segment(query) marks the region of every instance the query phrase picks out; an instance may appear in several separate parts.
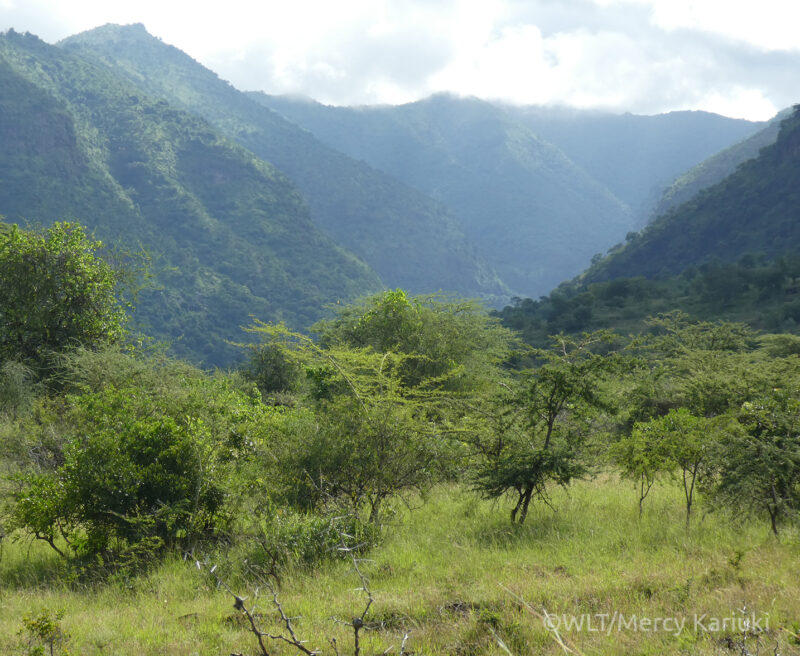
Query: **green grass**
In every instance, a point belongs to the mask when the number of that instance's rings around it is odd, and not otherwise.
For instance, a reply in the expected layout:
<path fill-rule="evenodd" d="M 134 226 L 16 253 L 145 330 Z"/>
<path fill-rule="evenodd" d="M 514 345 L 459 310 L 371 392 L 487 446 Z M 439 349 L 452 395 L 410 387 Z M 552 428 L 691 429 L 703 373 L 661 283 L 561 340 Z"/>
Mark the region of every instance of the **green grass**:
<path fill-rule="evenodd" d="M 741 607 L 763 619 L 769 612 L 769 629 L 760 638 L 760 653 L 772 653 L 777 642 L 780 654 L 800 654 L 800 641 L 790 636 L 800 628 L 800 535 L 792 528 L 776 540 L 764 522 L 736 522 L 715 514 L 704 515 L 701 502 L 692 528 L 685 529 L 680 489 L 666 486 L 653 490 L 639 521 L 633 487 L 612 477 L 604 477 L 552 494 L 555 511 L 540 505 L 533 508 L 523 528 L 509 525 L 507 504 L 482 501 L 459 487 L 439 488 L 412 511 L 400 507 L 386 530 L 386 540 L 363 562 L 375 600 L 369 618 L 384 621 L 384 628 L 366 633 L 365 653 L 380 653 L 392 644 L 396 654 L 405 631 L 409 633 L 407 647 L 413 654 L 566 654 L 537 615 L 544 609 L 558 617 L 591 615 L 597 629 L 603 614 L 642 618 L 687 617 L 683 632 L 615 630 L 609 632 L 561 629 L 560 635 L 576 654 L 741 654 L 739 631 L 704 631 L 693 628 L 693 616 L 707 616 L 702 621 L 708 628 L 711 617 L 739 617 Z M 65 611 L 61 625 L 70 635 L 71 653 L 158 655 L 257 653 L 255 642 L 233 610 L 231 597 L 218 590 L 189 563 L 173 558 L 146 577 L 90 587 L 60 583 L 64 571 L 46 547 L 6 541 L 0 565 L 0 653 L 23 653 L 18 633 L 24 616 L 46 608 Z M 285 574 L 278 593 L 288 614 L 295 617 L 296 632 L 312 646 L 333 654 L 328 638 L 335 636 L 343 653 L 352 653 L 351 628 L 333 622 L 332 617 L 346 620 L 361 613 L 365 599 L 349 563 L 340 560 L 312 570 L 300 569 Z M 265 629 L 278 631 L 268 599 L 259 602 Z M 239 592 L 253 599 L 253 590 L 238 580 Z M 755 654 L 756 639 L 750 637 L 746 647 Z M 270 653 L 295 653 L 277 645 Z"/>

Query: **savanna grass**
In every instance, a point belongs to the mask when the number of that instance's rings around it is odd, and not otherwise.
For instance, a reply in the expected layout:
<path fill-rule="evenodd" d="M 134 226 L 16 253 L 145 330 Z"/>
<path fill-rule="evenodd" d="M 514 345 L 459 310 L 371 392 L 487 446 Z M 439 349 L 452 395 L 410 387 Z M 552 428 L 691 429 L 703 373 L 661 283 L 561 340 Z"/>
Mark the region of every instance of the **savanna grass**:
<path fill-rule="evenodd" d="M 800 639 L 793 637 L 800 627 L 800 535 L 790 528 L 774 539 L 766 523 L 706 514 L 701 501 L 691 527 L 685 528 L 681 491 L 668 483 L 654 489 L 639 520 L 635 490 L 612 475 L 552 492 L 552 509 L 542 504 L 533 507 L 523 527 L 509 524 L 509 503 L 483 501 L 461 487 L 439 488 L 410 510 L 400 506 L 385 528 L 385 538 L 362 565 L 376 600 L 368 618 L 382 626 L 365 634 L 362 653 L 380 653 L 393 644 L 396 654 L 404 633 L 409 632 L 408 650 L 416 654 L 561 654 L 567 649 L 584 654 L 736 654 L 749 652 L 800 654 Z M 0 653 L 22 653 L 18 633 L 24 616 L 45 608 L 64 611 L 63 623 L 72 653 L 151 655 L 257 653 L 254 639 L 232 607 L 232 599 L 190 563 L 176 557 L 134 580 L 88 586 L 62 583 L 63 566 L 41 546 L 6 542 L 0 567 Z M 331 619 L 347 620 L 361 613 L 366 599 L 348 561 L 332 559 L 312 568 L 299 566 L 283 572 L 278 593 L 300 636 L 325 653 L 332 653 L 328 638 L 335 637 L 343 654 L 350 650 L 352 629 Z M 239 592 L 252 602 L 256 580 L 243 576 L 236 555 L 245 548 L 209 555 L 225 566 Z M 742 618 L 754 615 L 764 630 L 759 636 L 745 635 L 737 627 L 709 627 L 712 618 Z M 629 625 L 633 617 L 640 619 L 686 618 L 682 632 L 671 625 L 646 629 Z M 262 598 L 257 609 L 265 630 L 280 630 L 268 598 Z M 562 646 L 542 619 L 545 609 L 558 625 Z M 629 626 L 608 630 L 616 612 Z M 276 644 L 271 654 L 295 653 Z M 565 624 L 585 619 L 581 629 Z"/>

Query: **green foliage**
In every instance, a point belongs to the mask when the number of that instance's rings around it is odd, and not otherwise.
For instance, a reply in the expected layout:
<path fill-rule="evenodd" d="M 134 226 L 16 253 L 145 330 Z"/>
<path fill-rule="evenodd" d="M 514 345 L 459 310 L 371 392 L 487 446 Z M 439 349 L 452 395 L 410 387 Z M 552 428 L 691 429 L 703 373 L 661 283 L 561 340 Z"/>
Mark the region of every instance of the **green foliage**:
<path fill-rule="evenodd" d="M 172 342 L 173 353 L 214 366 L 229 365 L 240 353 L 230 344 L 251 315 L 289 322 L 294 328 L 305 328 L 324 315 L 324 305 L 338 299 L 349 299 L 381 288 L 380 281 L 371 269 L 320 231 L 293 185 L 272 166 L 228 139 L 203 120 L 152 96 L 107 68 L 29 35 L 9 33 L 0 36 L 0 180 L 0 211 L 12 220 L 48 223 L 55 217 L 77 217 L 107 243 L 137 250 L 140 244 L 153 254 L 161 288 L 144 290 L 137 300 L 136 327 L 157 338 Z"/>
<path fill-rule="evenodd" d="M 783 254 L 796 252 L 800 239 L 796 210 L 800 191 L 800 167 L 797 162 L 796 151 L 800 138 L 800 112 L 796 109 L 782 121 L 776 142 L 762 149 L 759 156 L 746 162 L 721 182 L 703 191 L 686 203 L 653 221 L 637 236 L 586 273 L 584 279 L 591 282 L 626 276 L 642 275 L 650 278 L 660 275 L 676 275 L 690 266 L 697 266 L 715 259 L 731 262 L 749 252 L 762 252 L 773 258 Z M 722 281 L 725 289 L 734 281 Z"/>
<path fill-rule="evenodd" d="M 613 371 L 613 354 L 596 353 L 613 339 L 613 335 L 598 332 L 575 340 L 562 336 L 556 338 L 552 350 L 536 352 L 542 363 L 538 368 L 523 373 L 520 381 L 506 393 L 499 395 L 494 401 L 490 432 L 477 437 L 475 445 L 479 453 L 474 482 L 476 489 L 489 498 L 497 498 L 508 493 L 517 493 L 516 503 L 511 512 L 511 522 L 524 523 L 532 497 L 547 501 L 548 486 L 554 483 L 563 486 L 588 473 L 587 444 L 591 436 L 594 411 L 609 407 L 601 389 L 601 382 Z"/>
<path fill-rule="evenodd" d="M 159 546 L 190 545 L 225 528 L 228 518 L 227 497 L 237 489 L 228 478 L 251 455 L 267 417 L 267 410 L 257 399 L 244 396 L 224 380 L 204 377 L 184 378 L 174 374 L 158 386 L 105 387 L 100 390 L 43 402 L 34 422 L 25 427 L 34 434 L 57 434 L 52 458 L 38 458 L 22 464 L 10 507 L 11 524 L 46 542 L 62 555 L 101 556 L 107 563 L 134 558 L 137 551 L 148 556 Z M 41 445 L 30 451 L 41 455 Z"/>
<path fill-rule="evenodd" d="M 69 636 L 62 628 L 60 623 L 65 613 L 61 610 L 52 612 L 44 608 L 37 616 L 25 615 L 22 620 L 23 627 L 19 633 L 23 638 L 25 645 L 25 653 L 29 656 L 54 656 L 58 654 L 67 656 L 71 653 L 65 645 L 69 640 Z"/>
<path fill-rule="evenodd" d="M 367 165 L 363 157 L 351 158 L 321 143 L 308 131 L 255 102 L 184 53 L 147 33 L 143 25 L 120 26 L 108 25 L 65 39 L 60 49 L 99 63 L 136 87 L 137 93 L 159 98 L 203 118 L 222 133 L 290 177 L 308 205 L 315 225 L 370 267 L 388 285 L 401 285 L 421 294 L 443 288 L 464 294 L 497 297 L 508 292 L 493 270 L 478 257 L 456 219 L 446 207 L 391 176 Z M 320 271 L 315 284 L 325 286 L 326 298 L 317 299 L 319 309 L 326 303 L 349 299 L 382 287 L 375 279 L 357 281 L 362 285 L 353 293 L 339 294 L 342 285 L 329 278 L 331 271 L 345 268 L 330 255 L 315 251 L 293 273 L 307 279 L 293 290 L 294 295 L 309 294 L 307 267 Z M 308 323 L 295 321 L 285 307 L 280 315 L 270 306 L 270 312 L 250 310 L 263 319 L 286 321 L 296 327 L 305 326 L 322 316 L 317 311 Z M 272 300 L 276 295 L 290 301 L 293 297 L 276 285 L 264 298 Z M 291 245 L 302 252 L 308 240 L 301 237 Z M 239 264 L 234 253 L 226 259 L 233 268 Z M 281 210 L 289 202 L 295 204 L 299 198 L 291 198 L 275 208 Z M 273 249 L 271 238 L 260 243 L 263 248 Z M 296 231 L 296 221 L 285 224 Z M 318 233 L 309 238 L 323 241 Z M 282 282 L 292 286 L 291 276 Z M 290 309 L 299 313 L 300 304 Z M 242 244 L 243 251 L 253 246 Z"/>
<path fill-rule="evenodd" d="M 505 326 L 520 332 L 528 343 L 540 347 L 546 345 L 549 335 L 564 332 L 571 334 L 606 328 L 623 332 L 640 333 L 648 330 L 647 318 L 658 314 L 679 310 L 698 320 L 744 322 L 753 328 L 761 330 L 795 332 L 800 324 L 800 317 L 795 306 L 800 278 L 800 258 L 791 253 L 772 260 L 763 255 L 749 254 L 732 263 L 717 261 L 684 270 L 680 275 L 650 279 L 642 277 L 622 277 L 603 282 L 575 281 L 563 284 L 539 300 L 519 299 L 498 313 Z"/>
<path fill-rule="evenodd" d="M 0 365 L 0 416 L 6 414 L 16 419 L 17 414 L 29 408 L 35 397 L 37 386 L 35 382 L 35 372 L 29 367 L 19 362 L 13 360 L 9 360 Z"/>
<path fill-rule="evenodd" d="M 272 338 L 286 349 L 287 359 L 301 362 L 309 374 L 309 392 L 314 414 L 294 413 L 296 420 L 271 441 L 266 466 L 274 469 L 274 477 L 286 500 L 304 509 L 320 508 L 331 500 L 344 500 L 356 514 L 366 508 L 370 522 L 379 523 L 385 500 L 404 492 L 423 489 L 432 481 L 437 457 L 441 452 L 441 435 L 429 418 L 427 395 L 405 385 L 402 376 L 408 356 L 391 352 L 381 354 L 371 350 L 342 347 L 321 348 L 307 338 L 289 332 L 279 326 L 258 325 L 250 330 Z M 425 390 L 425 380 L 419 384 Z"/>
<path fill-rule="evenodd" d="M 452 391 L 473 392 L 483 387 L 494 377 L 497 366 L 505 362 L 519 345 L 515 336 L 490 317 L 479 303 L 438 294 L 411 297 L 400 289 L 369 297 L 360 303 L 341 309 L 334 319 L 319 322 L 313 328 L 320 336 L 322 346 L 343 346 L 355 348 L 369 348 L 380 353 L 397 352 L 405 355 L 402 376 L 403 382 L 410 387 L 418 387 L 423 380 L 438 381 L 437 387 Z"/>
<path fill-rule="evenodd" d="M 711 449 L 730 426 L 725 416 L 712 419 L 694 416 L 686 408 L 671 409 L 666 415 L 635 424 L 630 436 L 619 443 L 618 450 L 624 474 L 640 480 L 640 493 L 639 506 L 641 515 L 643 501 L 659 473 L 679 471 L 685 499 L 687 526 L 690 521 L 696 487 L 701 484 L 701 473 L 708 460 Z"/>
<path fill-rule="evenodd" d="M 83 228 L 75 223 L 57 223 L 45 231 L 22 231 L 15 227 L 0 238 L 0 360 L 22 360 L 40 369 L 47 368 L 54 352 L 77 346 L 93 347 L 118 341 L 123 335 L 126 318 L 125 307 L 119 297 L 115 272 L 98 254 L 102 244 L 88 237 Z"/>
<path fill-rule="evenodd" d="M 766 513 L 769 517 L 772 530 L 777 535 L 780 523 L 798 520 L 800 511 L 800 401 L 797 397 L 797 386 L 784 389 L 776 388 L 773 392 L 744 403 L 736 416 L 741 426 L 740 430 L 728 430 L 719 441 L 711 469 L 713 478 L 708 487 L 718 502 L 739 516 Z"/>

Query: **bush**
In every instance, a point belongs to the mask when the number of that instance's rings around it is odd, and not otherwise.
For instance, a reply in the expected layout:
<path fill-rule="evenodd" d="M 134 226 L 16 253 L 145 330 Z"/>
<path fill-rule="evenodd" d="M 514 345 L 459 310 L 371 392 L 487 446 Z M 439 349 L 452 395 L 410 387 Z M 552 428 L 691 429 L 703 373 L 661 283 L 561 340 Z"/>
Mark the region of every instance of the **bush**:
<path fill-rule="evenodd" d="M 46 542 L 63 555 L 101 556 L 106 563 L 141 552 L 152 555 L 157 546 L 189 546 L 199 539 L 217 534 L 229 521 L 226 490 L 231 489 L 231 475 L 252 450 L 255 433 L 264 421 L 262 404 L 233 390 L 224 380 L 205 379 L 176 381 L 171 389 L 154 391 L 137 387 L 117 388 L 49 401 L 49 412 L 40 413 L 63 435 L 63 454 L 59 461 L 49 468 L 30 463 L 25 471 L 15 477 L 18 484 L 11 507 L 11 528 L 19 528 Z"/>

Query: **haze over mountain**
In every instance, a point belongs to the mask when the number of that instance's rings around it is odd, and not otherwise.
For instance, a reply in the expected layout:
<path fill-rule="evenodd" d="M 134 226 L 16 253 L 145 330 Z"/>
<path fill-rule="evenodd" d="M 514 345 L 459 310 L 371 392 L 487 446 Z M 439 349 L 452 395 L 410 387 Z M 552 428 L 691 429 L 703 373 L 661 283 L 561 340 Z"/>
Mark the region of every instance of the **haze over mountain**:
<path fill-rule="evenodd" d="M 540 300 L 519 299 L 500 313 L 507 325 L 521 331 L 529 343 L 546 345 L 548 336 L 560 332 L 581 332 L 604 328 L 633 333 L 646 329 L 646 319 L 657 314 L 679 310 L 696 319 L 741 321 L 757 329 L 775 332 L 800 332 L 800 106 L 785 114 L 775 142 L 761 149 L 757 157 L 745 161 L 722 181 L 703 190 L 687 202 L 668 211 L 589 268 L 584 274 L 564 283 Z M 770 128 L 713 159 L 715 175 L 752 150 L 753 143 L 769 139 Z"/>
<path fill-rule="evenodd" d="M 558 150 L 492 104 L 483 101 L 439 95 L 415 103 L 394 107 L 335 108 L 311 102 L 253 94 L 255 98 L 306 128 L 328 144 L 397 177 L 447 204 L 463 219 L 467 235 L 482 247 L 490 262 L 512 289 L 534 293 L 543 292 L 585 266 L 593 254 L 617 242 L 632 226 L 631 218 L 623 204 Z"/>
<path fill-rule="evenodd" d="M 0 37 L 0 211 L 8 220 L 41 222 L 78 218 L 105 240 L 136 246 L 141 242 L 157 256 L 163 290 L 142 295 L 137 316 L 149 333 L 163 339 L 179 339 L 174 346 L 176 352 L 210 364 L 226 364 L 239 353 L 224 340 L 241 338 L 240 325 L 250 324 L 250 315 L 306 326 L 322 315 L 324 305 L 381 288 L 381 280 L 368 266 L 337 245 L 314 224 L 298 192 L 282 173 L 225 137 L 204 120 L 152 98 L 108 70 L 31 36 L 10 32 Z"/>
<path fill-rule="evenodd" d="M 665 191 L 651 213 L 653 218 L 660 216 L 670 210 L 690 200 L 702 190 L 716 184 L 735 171 L 740 164 L 759 155 L 761 149 L 775 142 L 779 133 L 781 122 L 792 114 L 792 109 L 788 108 L 780 112 L 761 129 L 749 137 L 715 154 L 677 177 Z"/>
<path fill-rule="evenodd" d="M 763 127 L 764 123 L 734 119 L 705 112 L 678 111 L 649 116 L 558 108 L 506 106 L 507 112 L 543 138 L 555 145 L 593 177 L 604 185 L 630 208 L 641 226 L 663 191 L 677 176 L 721 150 L 748 137 Z"/>
<path fill-rule="evenodd" d="M 647 277 L 676 274 L 691 266 L 696 266 L 712 259 L 732 261 L 747 253 L 762 253 L 773 258 L 785 253 L 800 251 L 800 113 L 796 110 L 781 122 L 777 141 L 761 150 L 759 156 L 744 163 L 730 175 L 717 184 L 703 190 L 692 199 L 656 219 L 625 245 L 586 273 L 586 281 L 640 275 Z"/>
<path fill-rule="evenodd" d="M 149 35 L 142 25 L 109 25 L 65 39 L 61 44 L 63 49 L 100 62 L 142 89 L 202 117 L 260 157 L 275 165 L 292 179 L 307 200 L 315 223 L 374 268 L 389 287 L 401 286 L 415 292 L 431 292 L 441 289 L 490 299 L 507 295 L 507 288 L 464 235 L 458 220 L 444 205 L 381 172 L 325 146 L 309 133 L 255 102 L 185 54 Z"/>

